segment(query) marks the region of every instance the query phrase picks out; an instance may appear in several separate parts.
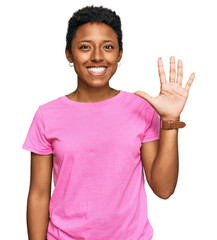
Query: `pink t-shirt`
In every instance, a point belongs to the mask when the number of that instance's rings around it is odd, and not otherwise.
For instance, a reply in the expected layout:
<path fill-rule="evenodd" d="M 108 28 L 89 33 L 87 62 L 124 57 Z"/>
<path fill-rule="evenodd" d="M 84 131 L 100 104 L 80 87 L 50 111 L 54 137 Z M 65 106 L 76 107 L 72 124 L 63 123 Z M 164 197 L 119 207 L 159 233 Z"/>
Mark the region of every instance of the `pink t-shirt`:
<path fill-rule="evenodd" d="M 42 155 L 53 154 L 53 169 L 54 189 L 50 202 L 49 209 L 50 217 L 47 234 L 47 240 L 151 240 L 153 235 L 153 229 L 148 219 L 146 194 L 144 186 L 144 174 L 142 166 L 141 153 L 142 143 L 160 139 L 160 120 L 158 115 L 151 105 L 144 99 L 132 93 L 121 90 L 117 95 L 104 101 L 88 103 L 72 101 L 65 95 L 39 106 L 35 114 L 22 148 Z"/>

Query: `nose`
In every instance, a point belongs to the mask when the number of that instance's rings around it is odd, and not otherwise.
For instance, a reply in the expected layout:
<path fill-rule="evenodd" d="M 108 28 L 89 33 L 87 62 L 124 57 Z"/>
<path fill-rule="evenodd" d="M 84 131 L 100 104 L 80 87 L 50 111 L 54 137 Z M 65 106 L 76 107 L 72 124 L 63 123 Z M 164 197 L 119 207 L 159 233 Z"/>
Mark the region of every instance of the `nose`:
<path fill-rule="evenodd" d="M 95 48 L 92 52 L 91 57 L 91 61 L 93 61 L 98 62 L 103 60 L 103 53 L 101 49 L 99 48 Z"/>

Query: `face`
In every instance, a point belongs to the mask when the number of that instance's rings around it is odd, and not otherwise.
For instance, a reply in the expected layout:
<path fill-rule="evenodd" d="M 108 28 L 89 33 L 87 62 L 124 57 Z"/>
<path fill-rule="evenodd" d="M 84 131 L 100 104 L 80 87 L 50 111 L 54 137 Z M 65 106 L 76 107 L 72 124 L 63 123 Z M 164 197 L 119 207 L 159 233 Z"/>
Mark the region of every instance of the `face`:
<path fill-rule="evenodd" d="M 118 63 L 121 59 L 122 55 L 122 51 L 119 52 L 119 48 L 117 35 L 115 31 L 108 25 L 103 23 L 90 23 L 90 22 L 80 26 L 77 30 L 75 36 L 72 41 L 71 54 L 70 51 L 66 50 L 66 56 L 69 62 L 73 62 L 75 70 L 78 76 L 78 81 L 81 81 L 82 83 L 92 87 L 96 87 L 105 86 L 116 71 Z"/>

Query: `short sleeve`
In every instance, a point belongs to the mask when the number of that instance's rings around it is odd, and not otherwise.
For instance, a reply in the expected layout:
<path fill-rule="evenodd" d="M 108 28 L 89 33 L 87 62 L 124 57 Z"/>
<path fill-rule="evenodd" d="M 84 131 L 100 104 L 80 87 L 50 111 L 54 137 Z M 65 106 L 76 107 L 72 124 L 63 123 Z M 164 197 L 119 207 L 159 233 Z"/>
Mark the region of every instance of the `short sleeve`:
<path fill-rule="evenodd" d="M 45 125 L 42 113 L 40 107 L 40 105 L 34 116 L 31 124 L 29 129 L 24 143 L 22 147 L 23 149 L 39 154 L 44 155 L 53 153 L 52 149 L 52 145 L 48 140 L 46 137 L 45 130 Z"/>
<path fill-rule="evenodd" d="M 142 141 L 142 143 L 157 140 L 160 138 L 160 119 L 157 112 L 155 110 L 149 103 L 148 106 L 146 106 L 144 114 L 145 114 L 145 125 L 146 125 Z"/>

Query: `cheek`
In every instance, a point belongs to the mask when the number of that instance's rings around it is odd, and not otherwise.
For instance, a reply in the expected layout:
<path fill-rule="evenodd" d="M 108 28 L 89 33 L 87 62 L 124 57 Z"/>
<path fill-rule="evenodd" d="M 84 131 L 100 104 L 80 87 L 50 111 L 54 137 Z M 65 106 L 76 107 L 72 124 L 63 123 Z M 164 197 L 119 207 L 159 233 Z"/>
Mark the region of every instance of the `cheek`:
<path fill-rule="evenodd" d="M 84 55 L 79 54 L 81 55 L 76 55 L 75 53 L 74 58 L 74 68 L 77 74 L 79 73 L 84 66 L 83 66 L 88 60 L 88 59 L 87 55 L 83 54 Z"/>
<path fill-rule="evenodd" d="M 80 64 L 84 64 L 87 60 L 88 62 L 89 56 L 88 54 L 76 54 L 75 52 L 74 57 L 74 63 Z"/>
<path fill-rule="evenodd" d="M 115 59 L 111 59 L 113 60 L 109 62 L 111 63 L 113 69 L 117 69 L 118 65 L 118 63 L 117 58 L 113 58 Z"/>
<path fill-rule="evenodd" d="M 118 64 L 118 54 L 112 54 L 112 55 L 107 57 L 107 58 L 111 64 L 116 65 Z"/>

